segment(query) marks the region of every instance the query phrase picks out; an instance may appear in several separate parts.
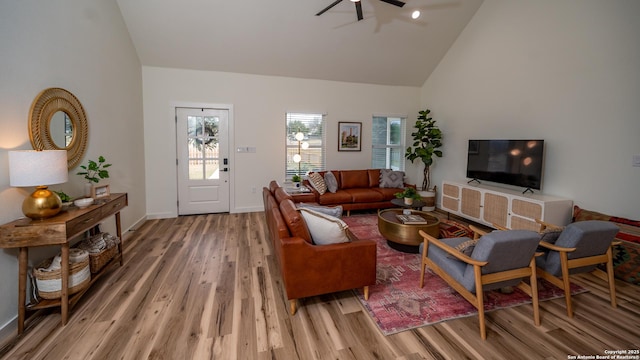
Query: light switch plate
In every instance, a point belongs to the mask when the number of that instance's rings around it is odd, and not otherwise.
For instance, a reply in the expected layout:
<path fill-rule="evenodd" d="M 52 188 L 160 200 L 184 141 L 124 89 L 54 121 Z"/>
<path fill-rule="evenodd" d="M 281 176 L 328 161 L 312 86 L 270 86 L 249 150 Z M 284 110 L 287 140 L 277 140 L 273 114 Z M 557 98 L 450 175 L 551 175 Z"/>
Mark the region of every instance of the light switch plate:
<path fill-rule="evenodd" d="M 640 155 L 634 155 L 633 158 L 633 166 L 636 167 L 640 167 Z"/>

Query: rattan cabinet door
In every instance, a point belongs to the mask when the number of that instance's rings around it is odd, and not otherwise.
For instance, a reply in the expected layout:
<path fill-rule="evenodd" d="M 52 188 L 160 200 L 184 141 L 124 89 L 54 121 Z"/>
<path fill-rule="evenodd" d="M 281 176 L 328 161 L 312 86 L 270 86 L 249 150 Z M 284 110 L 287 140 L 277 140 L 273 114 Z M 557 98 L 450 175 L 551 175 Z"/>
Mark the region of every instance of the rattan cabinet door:
<path fill-rule="evenodd" d="M 480 219 L 482 193 L 478 190 L 467 188 L 462 188 L 461 193 L 461 212 L 465 215 L 475 219 Z"/>
<path fill-rule="evenodd" d="M 511 205 L 511 210 L 512 214 L 511 219 L 511 228 L 516 229 L 522 229 L 538 231 L 540 227 L 535 220 L 537 219 L 544 220 L 543 208 L 542 204 L 533 201 L 514 198 Z"/>
<path fill-rule="evenodd" d="M 459 196 L 460 198 L 460 186 L 454 184 L 444 183 L 443 182 L 442 191 L 441 205 L 443 209 L 456 213 L 460 211 L 459 205 L 460 203 Z"/>
<path fill-rule="evenodd" d="M 489 192 L 485 192 L 484 196 L 483 207 L 483 220 L 487 222 L 487 223 L 499 225 L 505 227 L 507 227 L 509 199 L 507 196 L 499 194 Z"/>

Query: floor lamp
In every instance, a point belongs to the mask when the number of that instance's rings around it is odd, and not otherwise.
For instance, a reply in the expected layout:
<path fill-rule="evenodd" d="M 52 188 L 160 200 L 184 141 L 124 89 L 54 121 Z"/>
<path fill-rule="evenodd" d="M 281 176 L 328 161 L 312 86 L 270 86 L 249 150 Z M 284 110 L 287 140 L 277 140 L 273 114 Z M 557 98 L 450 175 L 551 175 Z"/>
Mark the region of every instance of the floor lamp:
<path fill-rule="evenodd" d="M 297 175 L 301 177 L 301 162 L 302 158 L 301 155 L 301 151 L 302 149 L 306 149 L 310 146 L 308 142 L 303 142 L 304 138 L 304 134 L 301 132 L 299 132 L 295 134 L 295 138 L 298 142 L 298 152 L 293 157 L 294 162 L 298 164 L 298 170 Z"/>

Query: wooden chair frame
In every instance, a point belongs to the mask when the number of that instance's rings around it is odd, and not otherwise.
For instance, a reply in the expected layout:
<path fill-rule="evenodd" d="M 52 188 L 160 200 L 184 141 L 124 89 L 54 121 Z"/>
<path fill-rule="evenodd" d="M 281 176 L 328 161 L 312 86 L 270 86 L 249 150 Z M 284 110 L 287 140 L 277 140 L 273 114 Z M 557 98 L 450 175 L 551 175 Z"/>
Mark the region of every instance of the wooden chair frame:
<path fill-rule="evenodd" d="M 608 282 L 610 295 L 610 300 L 612 308 L 617 308 L 612 252 L 613 246 L 619 245 L 621 241 L 613 241 L 605 254 L 594 256 L 568 260 L 568 254 L 576 250 L 576 248 L 567 248 L 554 245 L 547 242 L 541 241 L 540 246 L 552 251 L 556 251 L 560 254 L 562 277 L 559 278 L 547 272 L 541 268 L 537 268 L 538 275 L 564 291 L 567 313 L 568 317 L 573 318 L 573 309 L 571 297 L 570 280 L 570 270 L 576 268 L 593 265 L 605 264 L 607 271 L 605 272 L 599 269 L 592 270 L 592 273 L 601 279 Z M 536 219 L 536 223 L 540 224 L 540 232 L 548 228 L 551 229 L 562 230 L 562 227 Z M 504 229 L 506 228 L 495 225 L 499 229 Z"/>
<path fill-rule="evenodd" d="M 483 290 L 484 285 L 500 282 L 507 280 L 529 277 L 530 281 L 530 285 L 523 282 L 516 286 L 532 297 L 534 322 L 536 326 L 540 326 L 540 320 L 535 257 L 534 255 L 527 267 L 482 275 L 482 267 L 488 264 L 488 262 L 474 260 L 470 257 L 463 254 L 449 245 L 420 230 L 419 232 L 424 240 L 422 258 L 420 280 L 420 288 L 424 287 L 424 277 L 426 266 L 428 266 L 439 276 L 459 293 L 478 310 L 479 324 L 481 338 L 485 341 L 486 337 Z M 428 258 L 428 250 L 429 244 L 433 244 L 459 260 L 464 262 L 474 267 L 475 289 L 475 294 L 466 289 L 451 276 Z M 471 228 L 474 232 L 474 240 L 487 233 L 472 225 Z M 536 256 L 542 254 L 536 252 Z"/>
<path fill-rule="evenodd" d="M 547 272 L 540 268 L 537 269 L 540 277 L 550 282 L 564 291 L 567 311 L 567 315 L 571 318 L 573 317 L 573 310 L 571 296 L 570 282 L 569 278 L 571 269 L 592 265 L 605 264 L 607 269 L 606 273 L 599 269 L 592 270 L 595 275 L 607 281 L 609 285 L 610 299 L 612 308 L 617 308 L 615 289 L 612 254 L 612 246 L 617 245 L 612 243 L 605 254 L 594 256 L 575 259 L 568 259 L 568 254 L 576 250 L 576 248 L 567 248 L 561 247 L 545 242 L 540 242 L 541 246 L 553 251 L 557 251 L 560 255 L 562 276 L 563 277 L 559 278 Z"/>

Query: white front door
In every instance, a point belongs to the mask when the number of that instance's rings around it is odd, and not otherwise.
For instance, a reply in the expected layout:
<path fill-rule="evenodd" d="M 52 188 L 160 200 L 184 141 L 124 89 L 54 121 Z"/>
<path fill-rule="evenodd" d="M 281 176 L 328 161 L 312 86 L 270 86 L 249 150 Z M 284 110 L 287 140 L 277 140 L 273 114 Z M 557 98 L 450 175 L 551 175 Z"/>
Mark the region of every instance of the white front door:
<path fill-rule="evenodd" d="M 178 185 L 178 215 L 229 212 L 229 200 L 228 127 L 229 109 L 176 108 Z"/>

